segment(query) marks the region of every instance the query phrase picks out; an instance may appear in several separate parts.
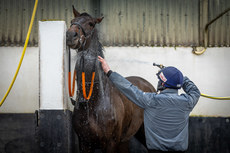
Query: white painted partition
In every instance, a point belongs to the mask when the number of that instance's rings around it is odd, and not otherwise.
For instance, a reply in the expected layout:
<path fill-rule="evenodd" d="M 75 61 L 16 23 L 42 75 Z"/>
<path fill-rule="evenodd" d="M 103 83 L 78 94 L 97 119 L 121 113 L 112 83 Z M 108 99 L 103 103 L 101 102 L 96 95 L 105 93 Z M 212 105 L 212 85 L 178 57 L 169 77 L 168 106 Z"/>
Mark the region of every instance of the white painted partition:
<path fill-rule="evenodd" d="M 49 21 L 41 22 L 40 20 L 39 25 L 39 69 L 39 80 L 40 102 L 40 109 L 50 109 L 48 110 L 56 109 L 54 110 L 61 109 L 67 109 L 67 104 L 68 98 L 67 100 L 66 85 L 66 75 L 68 74 L 63 71 L 67 68 L 66 57 L 66 39 L 65 35 L 66 31 L 66 26 L 64 21 Z"/>

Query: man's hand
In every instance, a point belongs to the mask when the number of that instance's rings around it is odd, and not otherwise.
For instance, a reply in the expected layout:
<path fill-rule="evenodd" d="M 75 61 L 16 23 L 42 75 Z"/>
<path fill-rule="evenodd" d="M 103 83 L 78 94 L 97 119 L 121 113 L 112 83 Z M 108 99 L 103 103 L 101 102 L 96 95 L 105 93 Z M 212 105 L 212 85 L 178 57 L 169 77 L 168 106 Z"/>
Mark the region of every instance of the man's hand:
<path fill-rule="evenodd" d="M 109 72 L 110 68 L 106 61 L 107 60 L 105 60 L 100 56 L 98 56 L 98 60 L 101 62 L 103 71 L 107 74 Z"/>

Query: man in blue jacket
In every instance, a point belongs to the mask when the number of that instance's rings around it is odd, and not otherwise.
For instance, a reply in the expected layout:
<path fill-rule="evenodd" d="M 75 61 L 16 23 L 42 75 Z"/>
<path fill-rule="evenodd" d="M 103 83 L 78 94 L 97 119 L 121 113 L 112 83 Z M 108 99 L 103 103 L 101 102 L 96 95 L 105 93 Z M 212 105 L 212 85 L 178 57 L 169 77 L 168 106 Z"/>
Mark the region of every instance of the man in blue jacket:
<path fill-rule="evenodd" d="M 116 72 L 111 71 L 109 66 L 103 58 L 99 56 L 98 59 L 101 63 L 104 71 L 115 86 L 129 99 L 134 103 L 144 109 L 144 122 L 146 142 L 147 147 L 150 153 L 158 153 L 169 152 L 174 153 L 185 152 L 188 147 L 188 129 L 189 115 L 192 110 L 198 102 L 200 95 L 200 91 L 193 82 L 186 77 L 183 77 L 182 73 L 178 69 L 174 67 L 166 67 L 160 70 L 157 74 L 159 80 L 157 89 L 160 90 L 160 94 L 154 93 L 146 93 L 142 91 L 135 86 L 130 82 Z M 185 94 L 178 95 L 178 90 L 182 87 L 185 92 Z"/>

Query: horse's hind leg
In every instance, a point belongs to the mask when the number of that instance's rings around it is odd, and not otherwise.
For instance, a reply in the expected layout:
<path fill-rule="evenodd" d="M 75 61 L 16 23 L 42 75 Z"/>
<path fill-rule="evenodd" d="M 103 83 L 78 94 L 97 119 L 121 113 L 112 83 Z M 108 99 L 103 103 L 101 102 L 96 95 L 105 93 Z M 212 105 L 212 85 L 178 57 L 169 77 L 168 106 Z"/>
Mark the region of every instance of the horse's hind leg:
<path fill-rule="evenodd" d="M 134 136 L 130 139 L 129 144 L 129 153 L 148 153 L 148 151 L 146 147 Z"/>
<path fill-rule="evenodd" d="M 129 141 L 124 142 L 119 145 L 118 149 L 118 153 L 148 153 L 148 151 L 146 147 L 134 136 L 132 136 Z"/>
<path fill-rule="evenodd" d="M 130 153 L 129 148 L 129 141 L 124 142 L 120 143 L 118 147 L 118 151 L 116 152 L 121 153 Z"/>
<path fill-rule="evenodd" d="M 80 150 L 80 153 L 94 153 L 94 146 L 91 145 L 91 143 L 84 142 L 80 142 L 80 148 L 79 146 Z"/>
<path fill-rule="evenodd" d="M 138 131 L 130 140 L 129 147 L 130 153 L 148 153 L 147 147 L 146 144 L 145 133 L 144 128 L 144 124 L 142 124 Z"/>
<path fill-rule="evenodd" d="M 107 143 L 106 144 L 106 145 L 103 150 L 103 153 L 118 153 L 117 150 L 117 146 L 116 142 L 112 140 L 113 141 L 111 141 Z"/>
<path fill-rule="evenodd" d="M 144 128 L 144 124 L 142 124 L 137 132 L 134 136 L 137 140 L 147 148 L 146 143 L 145 132 Z"/>

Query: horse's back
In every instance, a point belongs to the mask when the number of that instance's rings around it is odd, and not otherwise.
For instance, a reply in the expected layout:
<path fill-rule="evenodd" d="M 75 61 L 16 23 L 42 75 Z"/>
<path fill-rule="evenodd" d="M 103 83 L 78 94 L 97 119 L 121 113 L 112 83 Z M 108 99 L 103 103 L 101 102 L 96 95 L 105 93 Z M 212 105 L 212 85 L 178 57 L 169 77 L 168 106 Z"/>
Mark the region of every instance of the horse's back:
<path fill-rule="evenodd" d="M 136 86 L 140 89 L 145 92 L 156 92 L 155 88 L 153 87 L 151 83 L 150 83 L 146 80 L 143 78 L 135 76 L 132 76 L 125 78 L 130 81 L 132 84 Z"/>

